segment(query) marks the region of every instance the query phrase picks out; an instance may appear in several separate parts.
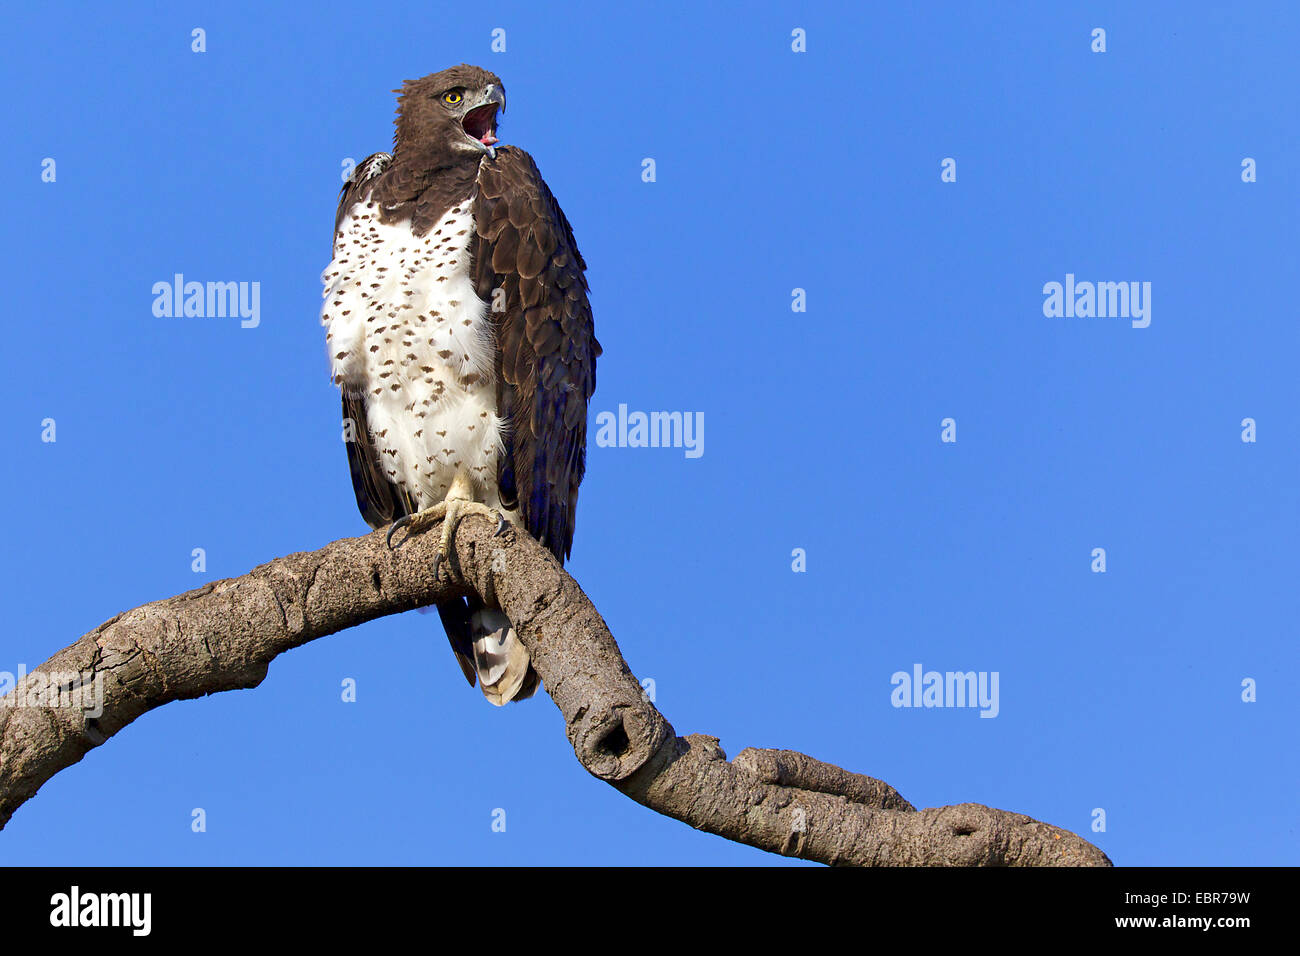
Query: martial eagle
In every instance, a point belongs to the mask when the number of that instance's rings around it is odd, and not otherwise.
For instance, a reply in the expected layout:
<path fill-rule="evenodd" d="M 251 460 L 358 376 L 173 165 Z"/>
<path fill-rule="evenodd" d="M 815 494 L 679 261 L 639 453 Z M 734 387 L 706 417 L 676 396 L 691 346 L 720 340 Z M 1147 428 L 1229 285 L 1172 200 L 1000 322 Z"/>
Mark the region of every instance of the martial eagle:
<path fill-rule="evenodd" d="M 412 532 L 444 518 L 437 561 L 447 555 L 458 519 L 477 512 L 526 530 L 563 562 L 571 551 L 579 486 L 585 472 L 586 422 L 600 347 L 594 336 L 585 271 L 570 225 L 527 152 L 497 143 L 497 119 L 506 101 L 500 78 L 478 67 L 464 64 L 403 84 L 399 92 L 393 152 L 370 155 L 343 186 L 336 216 L 332 261 L 325 271 L 322 316 L 334 382 L 341 388 L 347 452 L 358 508 L 370 527 Z M 457 599 L 437 606 L 453 650 L 468 681 L 497 706 L 533 695 L 539 679 L 505 615 L 474 600 Z"/>

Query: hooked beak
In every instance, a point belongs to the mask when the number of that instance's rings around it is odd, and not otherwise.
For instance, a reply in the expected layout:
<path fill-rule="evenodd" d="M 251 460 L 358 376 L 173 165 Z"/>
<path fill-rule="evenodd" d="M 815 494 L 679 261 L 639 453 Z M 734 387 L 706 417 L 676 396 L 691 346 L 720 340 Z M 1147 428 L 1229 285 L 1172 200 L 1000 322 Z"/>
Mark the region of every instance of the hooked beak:
<path fill-rule="evenodd" d="M 482 100 L 465 114 L 462 121 L 462 126 L 467 136 L 478 143 L 491 158 L 495 158 L 495 146 L 499 141 L 495 135 L 497 123 L 497 111 L 505 109 L 505 95 L 501 88 L 494 84 L 486 88 Z"/>

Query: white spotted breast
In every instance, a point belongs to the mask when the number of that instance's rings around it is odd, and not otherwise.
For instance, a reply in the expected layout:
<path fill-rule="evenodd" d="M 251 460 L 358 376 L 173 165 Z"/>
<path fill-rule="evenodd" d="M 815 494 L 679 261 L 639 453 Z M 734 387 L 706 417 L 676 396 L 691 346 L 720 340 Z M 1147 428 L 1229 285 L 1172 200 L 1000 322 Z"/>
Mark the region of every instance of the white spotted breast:
<path fill-rule="evenodd" d="M 333 260 L 322 276 L 324 286 L 322 313 L 334 382 L 363 391 L 374 442 L 389 480 L 410 490 L 422 509 L 442 500 L 456 473 L 463 470 L 474 482 L 478 501 L 497 507 L 496 463 L 501 446 L 502 423 L 496 413 L 493 336 L 486 303 L 477 296 L 470 273 L 470 244 L 474 231 L 471 199 L 453 207 L 425 236 L 414 236 L 409 220 L 388 224 L 380 223 L 378 206 L 370 199 L 355 203 L 343 218 L 335 235 Z"/>

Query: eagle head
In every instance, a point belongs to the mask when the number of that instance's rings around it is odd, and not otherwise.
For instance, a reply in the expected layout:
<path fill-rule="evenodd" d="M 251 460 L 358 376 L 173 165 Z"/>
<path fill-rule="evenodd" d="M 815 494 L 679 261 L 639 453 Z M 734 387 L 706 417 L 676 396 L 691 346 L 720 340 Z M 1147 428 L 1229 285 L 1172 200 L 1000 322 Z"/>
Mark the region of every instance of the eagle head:
<path fill-rule="evenodd" d="M 488 157 L 495 157 L 497 114 L 505 109 L 505 95 L 502 83 L 496 75 L 477 66 L 461 64 L 418 79 L 405 81 L 399 92 L 395 141 L 395 154 L 407 148 L 417 149 L 423 153 L 445 153 L 448 160 Z"/>

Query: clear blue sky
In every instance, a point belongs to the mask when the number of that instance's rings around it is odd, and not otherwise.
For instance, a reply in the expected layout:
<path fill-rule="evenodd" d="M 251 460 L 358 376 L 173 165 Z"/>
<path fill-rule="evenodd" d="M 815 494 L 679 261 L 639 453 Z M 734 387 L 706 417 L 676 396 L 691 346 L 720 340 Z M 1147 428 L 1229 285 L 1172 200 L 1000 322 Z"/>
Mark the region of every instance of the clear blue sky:
<path fill-rule="evenodd" d="M 971 801 L 1030 814 L 1089 836 L 1120 864 L 1297 864 L 1296 642 L 1300 460 L 1294 151 L 1299 9 L 1294 4 L 1101 3 L 596 6 L 548 12 L 536 4 L 178 4 L 126 9 L 98 4 L 15 6 L 1 40 L 8 220 L 0 245 L 7 273 L 4 494 L 9 503 L 0 670 L 30 669 L 113 614 L 366 529 L 355 508 L 317 312 L 343 162 L 390 147 L 394 86 L 465 60 L 497 71 L 510 94 L 501 137 L 532 152 L 577 232 L 604 354 L 592 409 L 703 412 L 705 449 L 590 448 L 571 567 L 677 731 L 717 734 L 731 756 L 746 746 L 792 748 L 889 781 L 918 807 Z M 165 864 L 783 864 L 654 814 L 587 775 L 571 754 L 558 712 L 545 696 L 498 711 L 466 686 L 434 617 L 408 613 L 320 640 L 277 659 L 261 688 L 171 705 L 147 715 L 48 783 L 0 834 L 0 860 L 10 863 Z M 173 277 L 260 283 L 260 320 L 155 317 L 151 287 Z M 999 712 L 891 706 L 892 674 L 924 670 L 998 672 Z M 1075 280 L 1151 282 L 1151 322 L 1043 315 L 1045 283 Z M 358 702 L 340 701 L 343 679 L 356 679 Z M 1242 182 L 1243 158 L 1256 159 L 1258 182 Z M 506 52 L 490 51 L 492 29 L 506 29 Z M 1093 28 L 1106 29 L 1106 53 L 1091 52 Z M 191 832 L 193 808 L 206 810 L 207 832 Z M 206 53 L 191 52 L 193 28 L 206 30 Z M 791 51 L 793 29 L 806 29 L 807 52 Z M 956 420 L 957 442 L 941 442 L 943 419 Z"/>

